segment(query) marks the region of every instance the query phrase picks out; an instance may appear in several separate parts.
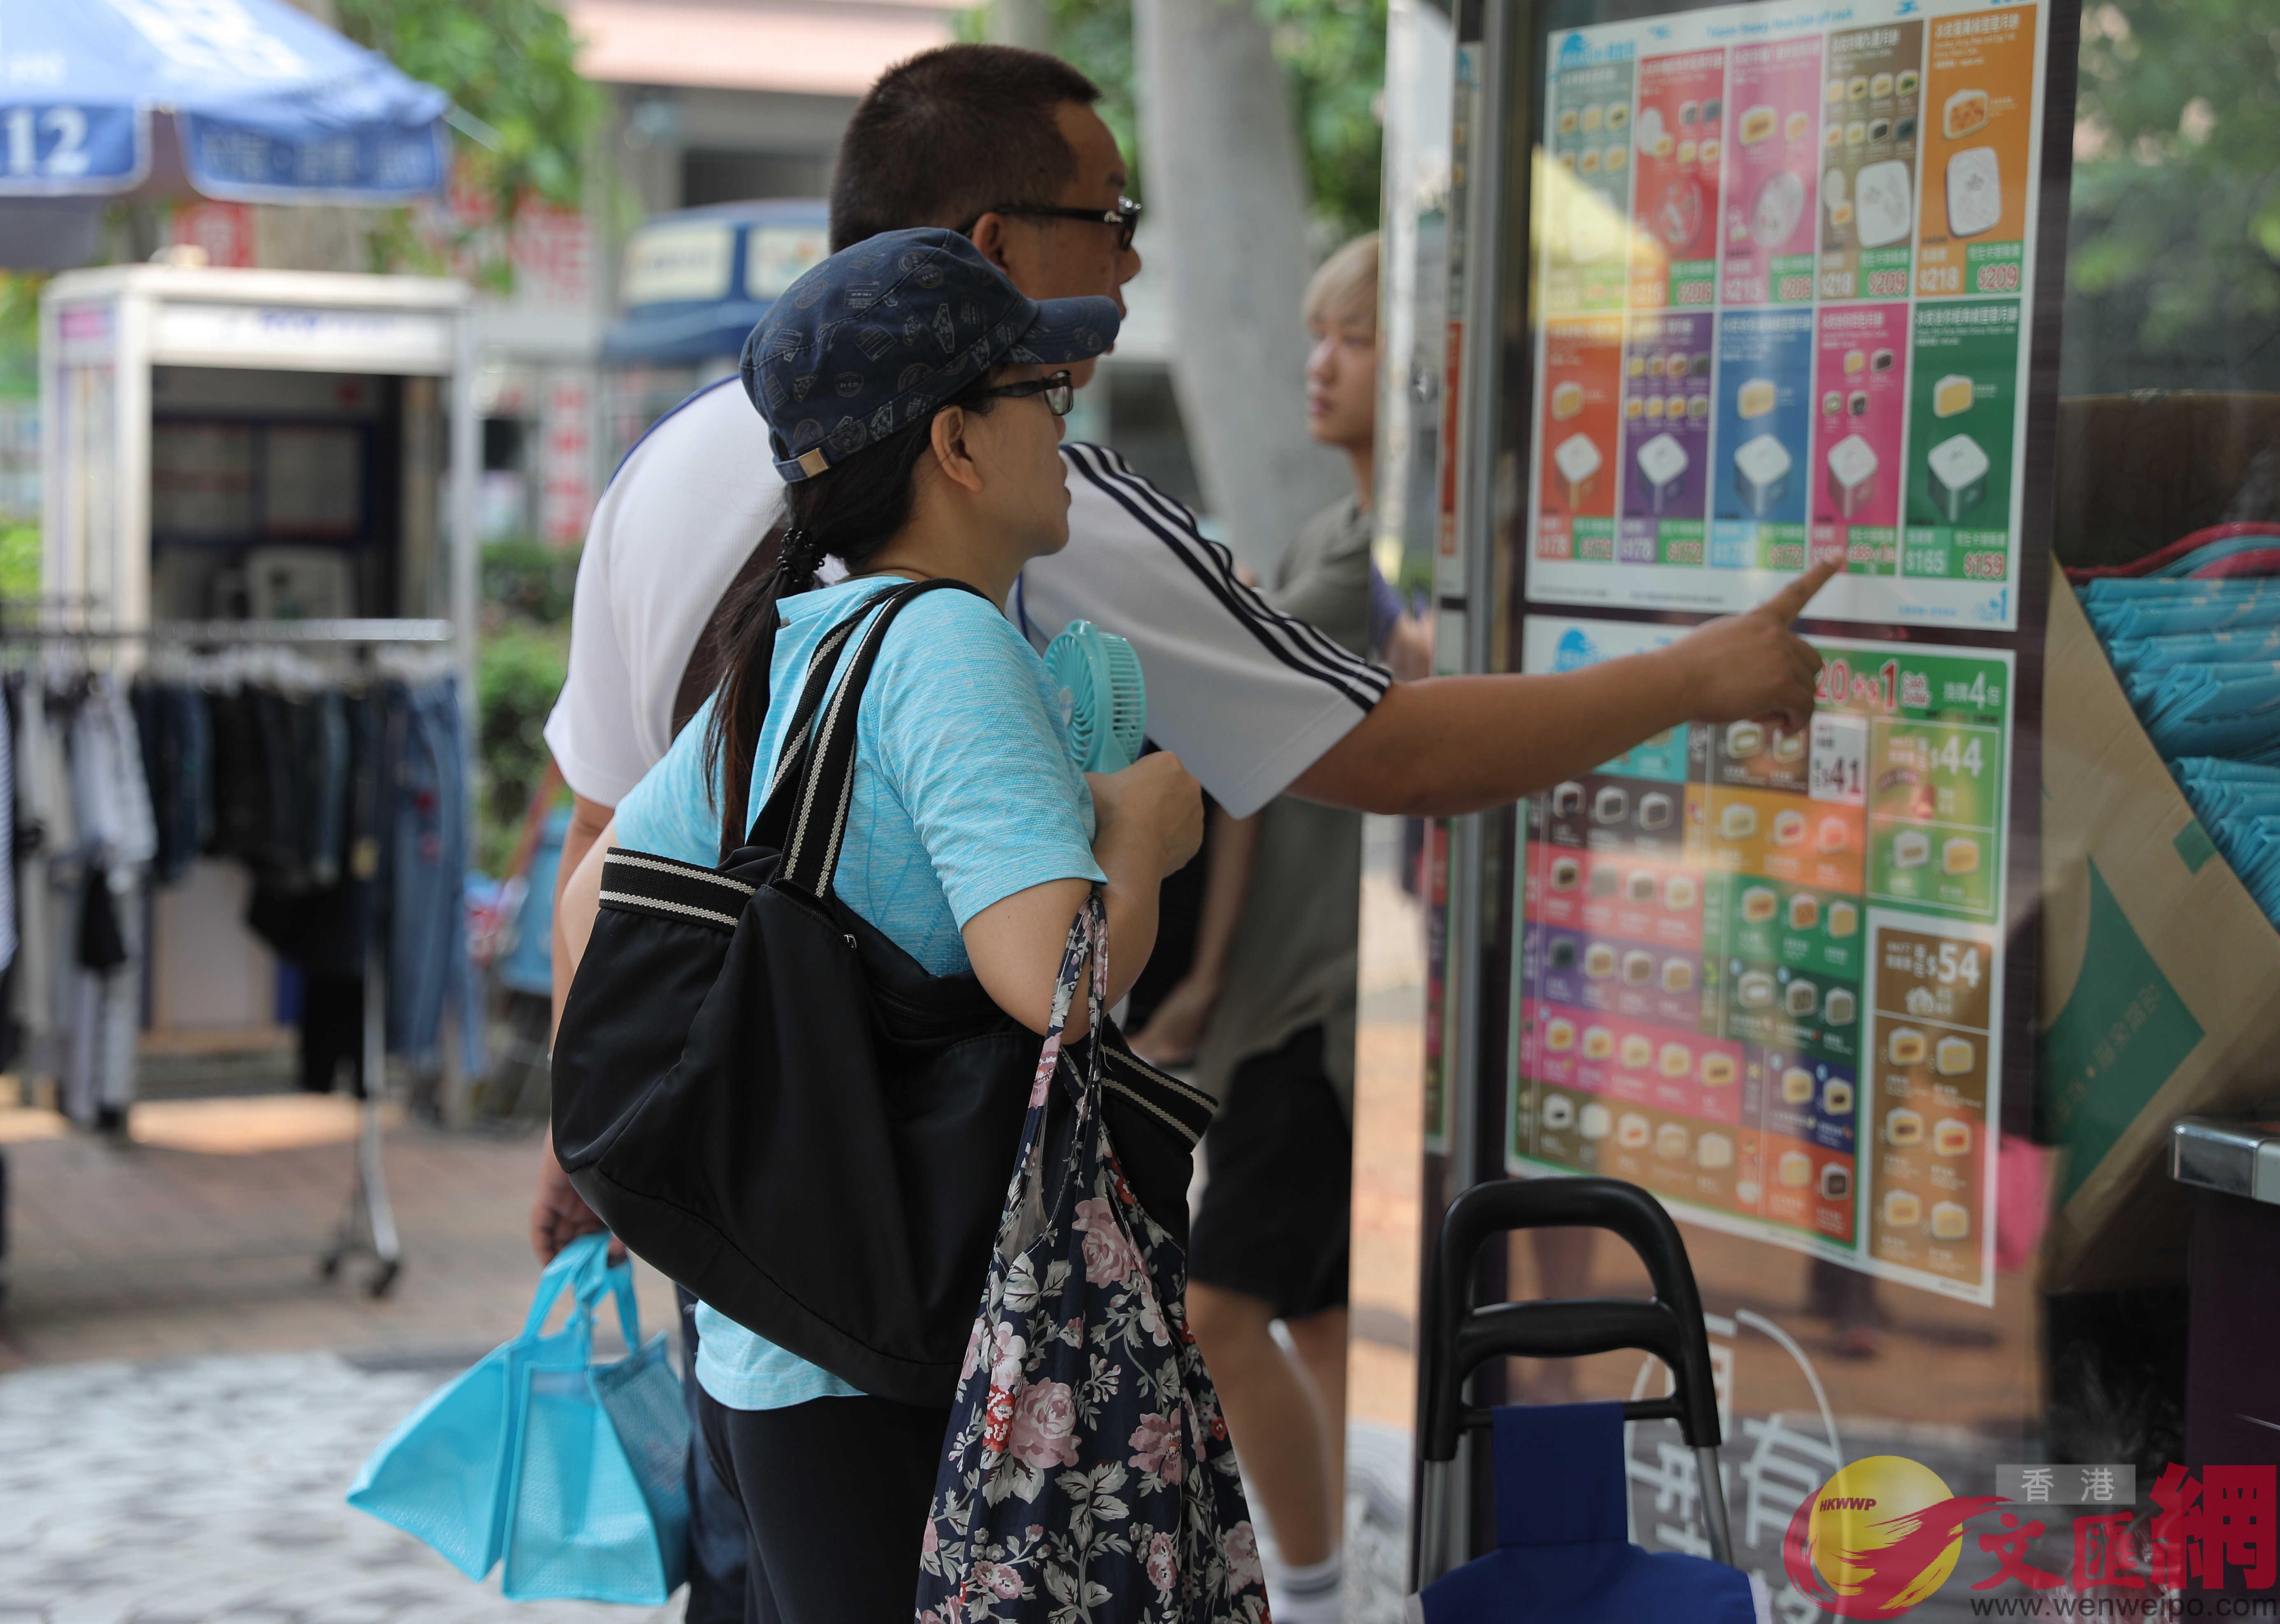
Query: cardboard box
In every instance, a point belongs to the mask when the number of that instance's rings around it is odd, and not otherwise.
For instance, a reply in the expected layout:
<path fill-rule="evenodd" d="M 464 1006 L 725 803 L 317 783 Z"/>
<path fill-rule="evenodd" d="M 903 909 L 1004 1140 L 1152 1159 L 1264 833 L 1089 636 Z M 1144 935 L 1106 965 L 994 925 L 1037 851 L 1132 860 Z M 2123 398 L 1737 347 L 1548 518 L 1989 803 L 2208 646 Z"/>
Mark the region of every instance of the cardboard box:
<path fill-rule="evenodd" d="M 2257 1115 L 2280 1103 L 2280 937 L 2217 851 L 2136 717 L 2075 593 L 2054 568 L 2046 635 L 2042 803 L 2041 1130 L 2063 1154 L 2045 1284 L 2055 1291 L 2184 1282 L 2189 1194 L 2167 1176 L 2170 1125 L 2185 1114 Z"/>

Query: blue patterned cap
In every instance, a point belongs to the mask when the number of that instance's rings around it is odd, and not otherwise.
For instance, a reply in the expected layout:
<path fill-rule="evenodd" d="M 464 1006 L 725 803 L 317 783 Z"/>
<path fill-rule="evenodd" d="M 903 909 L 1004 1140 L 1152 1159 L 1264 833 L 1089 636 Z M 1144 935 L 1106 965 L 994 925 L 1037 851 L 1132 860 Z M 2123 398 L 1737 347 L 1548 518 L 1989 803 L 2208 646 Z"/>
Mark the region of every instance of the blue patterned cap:
<path fill-rule="evenodd" d="M 883 233 L 832 255 L 805 273 L 779 296 L 746 341 L 741 365 L 743 388 L 769 426 L 777 470 L 788 482 L 811 478 L 897 431 L 928 419 L 944 403 L 999 365 L 1075 363 L 1099 356 L 1113 344 L 1121 319 L 1114 300 L 1100 296 L 1030 300 L 958 232 L 929 227 Z"/>

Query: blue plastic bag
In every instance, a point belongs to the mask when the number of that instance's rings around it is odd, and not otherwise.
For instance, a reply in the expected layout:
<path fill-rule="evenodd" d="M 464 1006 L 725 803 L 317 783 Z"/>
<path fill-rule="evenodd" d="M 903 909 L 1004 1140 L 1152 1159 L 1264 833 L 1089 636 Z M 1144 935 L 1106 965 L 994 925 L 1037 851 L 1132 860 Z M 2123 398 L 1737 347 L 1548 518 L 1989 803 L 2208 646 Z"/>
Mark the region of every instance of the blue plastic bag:
<path fill-rule="evenodd" d="M 683 1398 L 661 1334 L 642 1343 L 629 1266 L 607 1266 L 605 1234 L 574 1241 L 543 1271 L 522 1332 L 429 1397 L 374 1451 L 348 1493 L 349 1502 L 427 1542 L 470 1578 L 480 1581 L 504 1560 L 504 1594 L 512 1600 L 573 1599 L 650 1605 L 662 1604 L 684 1579 L 689 1512 L 682 1473 L 690 1437 Z M 595 1308 L 605 1297 L 615 1297 L 629 1354 L 598 1366 L 590 1356 Z M 574 1308 L 559 1332 L 540 1334 L 556 1302 L 566 1291 L 574 1294 Z"/>

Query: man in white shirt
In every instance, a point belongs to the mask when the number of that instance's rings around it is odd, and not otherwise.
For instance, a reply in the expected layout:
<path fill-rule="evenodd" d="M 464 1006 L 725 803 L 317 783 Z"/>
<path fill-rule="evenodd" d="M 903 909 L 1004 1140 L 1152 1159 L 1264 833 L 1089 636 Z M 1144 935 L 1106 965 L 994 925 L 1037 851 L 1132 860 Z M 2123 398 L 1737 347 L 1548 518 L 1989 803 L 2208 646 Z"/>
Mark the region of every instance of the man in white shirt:
<path fill-rule="evenodd" d="M 1267 604 L 1236 579 L 1228 550 L 1199 535 L 1193 516 L 1102 447 L 1067 445 L 1070 544 L 1027 569 L 1005 610 L 1038 649 L 1078 617 L 1132 641 L 1148 679 L 1150 737 L 1177 754 L 1221 805 L 1241 818 L 1284 791 L 1332 805 L 1408 815 L 1450 814 L 1506 804 L 1683 721 L 1807 712 L 1820 662 L 1787 628 L 1825 575 L 1808 575 L 1754 612 L 1711 623 L 1666 650 L 1560 674 L 1454 677 L 1403 683 Z M 762 547 L 781 498 L 765 423 L 733 378 L 695 395 L 653 427 L 625 459 L 595 512 L 578 575 L 568 679 L 544 734 L 577 803 L 559 873 L 571 874 L 620 799 L 659 758 L 711 684 L 697 647 L 722 594 Z M 1112 295 L 1139 271 L 1124 158 L 1094 107 L 1098 88 L 1057 58 L 1005 47 L 953 44 L 890 68 L 855 111 L 840 152 L 832 199 L 833 250 L 893 228 L 938 225 L 963 232 L 1030 297 Z M 579 1201 L 549 1151 L 531 1224 L 542 1257 L 598 1223 Z M 557 940 L 557 1000 L 568 979 Z"/>

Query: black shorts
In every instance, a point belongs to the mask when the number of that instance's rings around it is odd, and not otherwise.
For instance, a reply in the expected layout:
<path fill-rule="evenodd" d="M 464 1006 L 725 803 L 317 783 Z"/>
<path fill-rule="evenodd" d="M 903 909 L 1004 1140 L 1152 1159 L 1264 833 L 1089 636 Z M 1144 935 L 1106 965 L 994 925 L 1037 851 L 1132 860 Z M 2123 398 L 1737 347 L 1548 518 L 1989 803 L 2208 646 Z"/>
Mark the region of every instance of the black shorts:
<path fill-rule="evenodd" d="M 1323 1029 L 1310 1026 L 1271 1054 L 1252 1058 L 1236 1069 L 1225 1102 L 1201 1143 L 1209 1177 L 1192 1228 L 1188 1274 L 1192 1281 L 1266 1299 L 1282 1319 L 1297 1319 L 1347 1304 L 1352 1135 L 1337 1093 L 1323 1069 Z"/>

